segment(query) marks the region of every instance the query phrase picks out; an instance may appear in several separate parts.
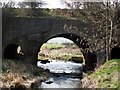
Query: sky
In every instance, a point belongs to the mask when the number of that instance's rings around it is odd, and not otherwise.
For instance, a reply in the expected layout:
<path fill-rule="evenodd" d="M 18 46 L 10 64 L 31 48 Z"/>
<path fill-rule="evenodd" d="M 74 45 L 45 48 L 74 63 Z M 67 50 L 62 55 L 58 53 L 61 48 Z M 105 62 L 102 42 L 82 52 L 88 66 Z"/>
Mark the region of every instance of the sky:
<path fill-rule="evenodd" d="M 48 4 L 42 7 L 44 8 L 66 8 L 66 6 L 61 3 L 61 0 L 60 0 L 41 0 L 47 3 Z M 23 0 L 0 0 L 0 2 L 6 2 L 10 1 L 21 2 L 25 0 Z M 35 1 L 33 0 L 26 0 L 29 1 Z M 41 1 L 39 0 L 36 1 Z"/>
<path fill-rule="evenodd" d="M 74 42 L 70 40 L 62 37 L 55 37 L 57 38 L 53 38 L 47 41 L 47 43 L 72 43 Z"/>
<path fill-rule="evenodd" d="M 53 8 L 65 8 L 65 7 L 61 2 L 61 0 L 42 0 L 45 1 L 48 5 L 44 7 Z"/>

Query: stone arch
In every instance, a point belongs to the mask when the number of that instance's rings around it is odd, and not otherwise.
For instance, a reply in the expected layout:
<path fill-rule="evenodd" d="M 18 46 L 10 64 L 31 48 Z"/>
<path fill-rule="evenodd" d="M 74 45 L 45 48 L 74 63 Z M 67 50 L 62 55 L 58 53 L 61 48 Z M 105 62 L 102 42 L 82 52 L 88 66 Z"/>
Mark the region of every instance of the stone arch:
<path fill-rule="evenodd" d="M 6 46 L 4 50 L 3 57 L 3 58 L 8 59 L 24 59 L 25 57 L 22 47 L 23 46 L 21 46 L 17 44 L 10 44 Z"/>
<path fill-rule="evenodd" d="M 78 47 L 82 47 L 83 49 L 88 48 L 89 48 L 89 46 L 88 42 L 78 35 L 73 33 L 57 33 L 59 34 L 50 35 L 46 37 L 42 43 L 44 43 L 53 38 L 58 37 L 63 37 L 68 39 L 74 42 Z"/>
<path fill-rule="evenodd" d="M 35 55 L 37 55 L 39 51 L 41 46 L 46 42 L 51 39 L 57 37 L 63 37 L 68 39 L 74 42 L 81 50 L 81 51 L 83 54 L 85 61 L 85 65 L 87 70 L 90 69 L 88 70 L 93 70 L 96 66 L 97 61 L 97 57 L 94 51 L 93 52 L 88 43 L 88 42 L 78 35 L 77 34 L 69 33 L 61 33 L 59 34 L 51 35 L 50 37 L 50 35 L 44 39 L 44 40 L 40 45 L 37 51 L 37 54 Z"/>

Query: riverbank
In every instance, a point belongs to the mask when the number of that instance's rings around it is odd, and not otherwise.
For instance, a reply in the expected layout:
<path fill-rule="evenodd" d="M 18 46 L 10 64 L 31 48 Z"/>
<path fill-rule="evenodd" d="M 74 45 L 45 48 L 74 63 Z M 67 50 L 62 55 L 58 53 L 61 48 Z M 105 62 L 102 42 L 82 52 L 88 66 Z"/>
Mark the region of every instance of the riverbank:
<path fill-rule="evenodd" d="M 22 88 L 20 89 L 25 88 L 36 88 L 40 85 L 37 84 L 41 84 L 41 82 L 46 80 L 48 77 L 46 76 L 48 76 L 46 72 L 44 71 L 43 70 L 43 69 L 37 67 L 30 64 L 26 64 L 21 61 L 9 60 L 3 60 L 2 69 L 2 74 L 0 76 L 0 88 Z"/>
<path fill-rule="evenodd" d="M 69 47 L 66 48 L 66 47 L 63 48 L 49 49 L 45 49 L 40 51 L 42 52 L 39 52 L 38 57 L 38 59 L 43 60 L 49 58 L 47 59 L 61 60 L 69 61 L 73 61 L 72 57 L 73 59 L 73 57 L 77 57 L 80 59 L 75 61 L 77 61 L 82 62 L 84 60 L 83 55 L 80 50 L 79 48 L 75 48 Z"/>
<path fill-rule="evenodd" d="M 90 74 L 85 74 L 83 79 L 81 80 L 82 84 L 82 87 L 85 88 L 118 88 L 119 82 L 118 78 L 119 80 L 120 69 L 119 64 L 120 66 L 120 59 L 113 59 L 115 60 L 111 60 L 107 62 L 103 65 L 99 67 L 96 71 Z"/>

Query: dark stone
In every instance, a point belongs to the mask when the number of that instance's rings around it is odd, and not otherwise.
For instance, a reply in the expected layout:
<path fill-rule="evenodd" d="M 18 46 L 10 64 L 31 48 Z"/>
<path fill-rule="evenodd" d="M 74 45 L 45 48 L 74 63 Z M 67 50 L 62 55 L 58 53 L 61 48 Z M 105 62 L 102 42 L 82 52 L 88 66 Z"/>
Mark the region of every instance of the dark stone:
<path fill-rule="evenodd" d="M 24 76 L 22 76 L 23 81 L 24 80 L 26 80 L 28 79 Z"/>
<path fill-rule="evenodd" d="M 44 83 L 48 84 L 52 84 L 54 82 L 52 81 L 47 81 Z"/>
<path fill-rule="evenodd" d="M 38 88 L 39 87 L 39 83 L 37 82 L 33 82 L 35 83 L 31 83 L 31 88 Z"/>
<path fill-rule="evenodd" d="M 43 64 L 50 63 L 50 61 L 48 60 L 41 60 L 42 65 Z"/>
<path fill-rule="evenodd" d="M 50 70 L 48 69 L 46 69 L 45 72 L 50 73 Z"/>

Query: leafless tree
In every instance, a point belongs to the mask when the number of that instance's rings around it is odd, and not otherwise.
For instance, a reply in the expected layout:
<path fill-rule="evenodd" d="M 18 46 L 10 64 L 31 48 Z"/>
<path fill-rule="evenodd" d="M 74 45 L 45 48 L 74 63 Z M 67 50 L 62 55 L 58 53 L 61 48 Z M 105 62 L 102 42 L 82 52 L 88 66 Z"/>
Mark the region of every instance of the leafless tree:
<path fill-rule="evenodd" d="M 106 34 L 106 56 L 107 56 L 106 60 L 112 59 L 111 58 L 111 48 L 113 47 L 112 42 L 113 44 L 113 36 L 114 30 L 119 29 L 117 28 L 119 24 L 120 25 L 118 22 L 118 20 L 120 20 L 115 18 L 118 17 L 119 19 L 118 14 L 120 9 L 119 10 L 120 6 L 120 2 L 119 1 L 111 2 L 78 2 L 70 0 L 68 0 L 72 2 L 68 2 L 67 0 L 62 0 L 62 3 L 66 4 L 70 9 L 71 7 L 71 9 L 75 15 L 74 16 L 79 19 L 80 19 L 85 22 L 90 22 L 98 29 L 104 30 L 104 31 Z"/>

